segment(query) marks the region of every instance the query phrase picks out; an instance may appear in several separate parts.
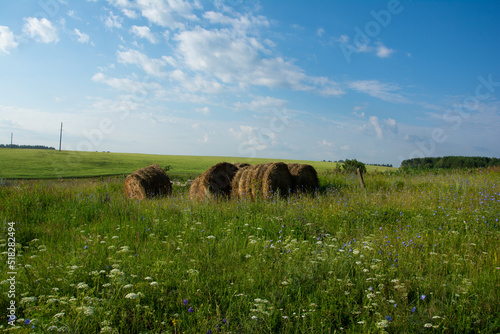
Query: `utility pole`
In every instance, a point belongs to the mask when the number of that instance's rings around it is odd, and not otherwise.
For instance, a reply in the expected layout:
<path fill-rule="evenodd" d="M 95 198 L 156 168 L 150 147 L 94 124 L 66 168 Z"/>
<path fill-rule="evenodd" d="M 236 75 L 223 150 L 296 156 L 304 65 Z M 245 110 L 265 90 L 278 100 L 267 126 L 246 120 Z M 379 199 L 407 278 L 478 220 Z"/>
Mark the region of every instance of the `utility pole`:
<path fill-rule="evenodd" d="M 62 135 L 63 122 L 61 122 L 60 137 L 59 151 L 61 151 Z"/>
<path fill-rule="evenodd" d="M 13 134 L 11 131 L 11 148 L 13 144 Z"/>

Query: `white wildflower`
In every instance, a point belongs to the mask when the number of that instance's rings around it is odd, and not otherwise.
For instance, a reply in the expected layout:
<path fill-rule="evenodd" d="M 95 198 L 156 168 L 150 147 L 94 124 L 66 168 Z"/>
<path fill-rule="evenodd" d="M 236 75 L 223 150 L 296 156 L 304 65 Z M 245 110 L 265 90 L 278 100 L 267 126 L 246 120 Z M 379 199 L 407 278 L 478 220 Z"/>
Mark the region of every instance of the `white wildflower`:
<path fill-rule="evenodd" d="M 87 289 L 88 287 L 88 285 L 86 283 L 82 282 L 81 282 L 77 284 L 77 289 Z"/>
<path fill-rule="evenodd" d="M 424 324 L 424 327 L 427 328 L 431 328 L 432 326 L 432 324 L 431 323 L 428 323 Z"/>
<path fill-rule="evenodd" d="M 130 293 L 126 295 L 125 298 L 128 299 L 137 299 L 139 296 L 137 294 L 133 293 Z"/>
<path fill-rule="evenodd" d="M 66 315 L 65 314 L 64 312 L 63 312 L 59 313 L 58 313 L 53 316 L 53 318 L 61 318 Z"/>
<path fill-rule="evenodd" d="M 152 286 L 158 286 L 158 282 L 154 281 L 149 284 Z"/>
<path fill-rule="evenodd" d="M 126 284 L 128 285 L 124 285 L 123 288 L 124 289 L 128 289 L 133 287 L 133 285 L 131 284 Z"/>
<path fill-rule="evenodd" d="M 388 324 L 388 320 L 385 319 L 377 323 L 377 327 L 381 328 L 385 328 L 388 327 L 389 323 Z"/>

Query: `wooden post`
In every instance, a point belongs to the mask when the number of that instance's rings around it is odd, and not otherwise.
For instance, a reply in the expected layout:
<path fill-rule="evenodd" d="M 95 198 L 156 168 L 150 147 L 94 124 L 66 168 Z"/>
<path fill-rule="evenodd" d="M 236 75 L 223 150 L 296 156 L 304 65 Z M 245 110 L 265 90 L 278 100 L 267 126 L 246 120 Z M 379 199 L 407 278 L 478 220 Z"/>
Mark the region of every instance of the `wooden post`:
<path fill-rule="evenodd" d="M 360 183 L 362 188 L 365 189 L 364 181 L 363 178 L 362 173 L 360 169 L 361 168 L 357 168 L 357 172 Z"/>

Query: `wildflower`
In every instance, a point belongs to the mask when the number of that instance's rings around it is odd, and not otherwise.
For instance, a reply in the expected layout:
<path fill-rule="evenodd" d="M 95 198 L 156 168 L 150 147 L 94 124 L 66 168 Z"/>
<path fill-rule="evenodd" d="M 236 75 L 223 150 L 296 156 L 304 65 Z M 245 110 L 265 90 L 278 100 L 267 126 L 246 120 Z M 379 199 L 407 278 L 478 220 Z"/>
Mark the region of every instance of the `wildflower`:
<path fill-rule="evenodd" d="M 215 239 L 215 236 L 211 235 L 206 237 L 208 238 L 206 239 Z"/>
<path fill-rule="evenodd" d="M 188 312 L 192 313 L 193 311 L 194 313 L 194 310 L 191 306 L 188 310 Z"/>
<path fill-rule="evenodd" d="M 25 323 L 25 325 L 31 324 L 29 323 L 31 322 L 30 319 L 26 319 L 24 323 Z"/>
<path fill-rule="evenodd" d="M 152 286 L 158 286 L 158 282 L 154 281 L 149 284 Z"/>
<path fill-rule="evenodd" d="M 186 305 L 188 303 L 188 299 L 184 299 L 186 300 L 183 300 L 183 304 Z"/>
<path fill-rule="evenodd" d="M 58 313 L 53 316 L 53 318 L 60 318 L 64 316 L 66 314 L 63 312 L 59 313 Z"/>
<path fill-rule="evenodd" d="M 422 300 L 424 300 L 426 297 L 426 295 L 424 294 L 419 298 Z"/>
<path fill-rule="evenodd" d="M 431 323 L 428 323 L 424 324 L 424 327 L 427 328 L 431 328 L 432 326 L 432 324 Z"/>
<path fill-rule="evenodd" d="M 392 318 L 390 316 L 386 316 L 385 319 L 389 321 L 392 321 Z"/>
<path fill-rule="evenodd" d="M 359 321 L 356 323 L 361 324 L 365 324 L 365 321 Z"/>
<path fill-rule="evenodd" d="M 413 307 L 412 309 L 412 313 L 414 313 L 416 311 L 416 307 Z"/>
<path fill-rule="evenodd" d="M 377 327 L 382 328 L 388 327 L 388 320 L 383 320 L 377 323 Z"/>
<path fill-rule="evenodd" d="M 148 276 L 149 277 L 145 277 L 145 281 L 146 280 L 152 281 L 152 278 Z"/>
<path fill-rule="evenodd" d="M 130 293 L 126 295 L 125 298 L 130 299 L 137 299 L 139 296 L 137 294 L 133 293 Z"/>
<path fill-rule="evenodd" d="M 126 284 L 128 285 L 124 285 L 123 288 L 124 289 L 128 289 L 134 286 L 131 284 Z"/>
<path fill-rule="evenodd" d="M 77 289 L 87 289 L 88 287 L 88 285 L 86 283 L 82 282 L 80 282 L 79 284 L 78 282 Z"/>
<path fill-rule="evenodd" d="M 252 316 L 251 319 L 255 320 L 259 319 L 255 316 Z"/>

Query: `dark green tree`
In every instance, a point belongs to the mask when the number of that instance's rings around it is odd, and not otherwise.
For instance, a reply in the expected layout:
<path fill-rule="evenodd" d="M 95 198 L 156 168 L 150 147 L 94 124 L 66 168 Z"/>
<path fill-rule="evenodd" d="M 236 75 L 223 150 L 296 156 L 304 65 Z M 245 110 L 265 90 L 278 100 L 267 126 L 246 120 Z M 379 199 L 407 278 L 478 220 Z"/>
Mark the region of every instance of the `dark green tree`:
<path fill-rule="evenodd" d="M 351 172 L 355 173 L 357 171 L 358 167 L 362 173 L 366 173 L 366 167 L 364 163 L 360 162 L 355 159 L 352 160 L 346 159 L 343 166 L 343 170 L 347 172 Z"/>

